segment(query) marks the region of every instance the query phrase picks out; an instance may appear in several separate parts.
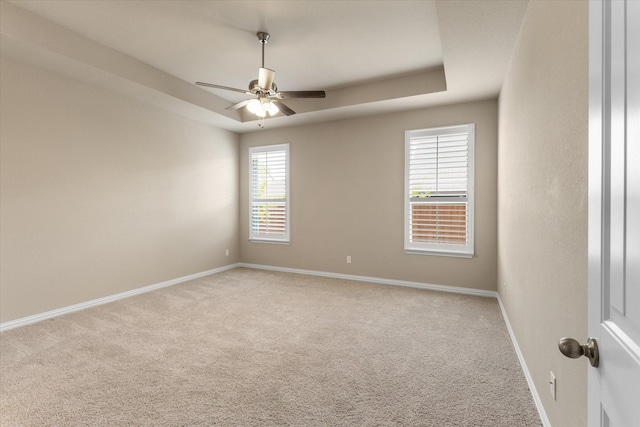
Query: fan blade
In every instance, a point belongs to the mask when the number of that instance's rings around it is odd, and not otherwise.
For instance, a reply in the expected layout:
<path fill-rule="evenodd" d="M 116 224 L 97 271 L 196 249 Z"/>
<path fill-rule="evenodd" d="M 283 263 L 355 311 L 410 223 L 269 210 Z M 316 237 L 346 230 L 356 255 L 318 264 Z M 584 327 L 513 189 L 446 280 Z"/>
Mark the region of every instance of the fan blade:
<path fill-rule="evenodd" d="M 292 98 L 325 98 L 326 96 L 325 91 L 287 91 L 283 92 L 278 92 L 277 96 L 281 99 Z"/>
<path fill-rule="evenodd" d="M 278 108 L 284 115 L 289 116 L 295 114 L 295 111 L 294 111 L 286 105 L 280 101 L 276 100 L 271 100 L 271 102 L 275 103 Z"/>
<path fill-rule="evenodd" d="M 255 95 L 251 92 L 246 90 L 234 88 L 218 85 L 202 82 L 195 82 L 196 85 L 214 88 L 228 90 L 242 93 L 250 95 Z"/>
<path fill-rule="evenodd" d="M 259 68 L 258 86 L 262 89 L 266 91 L 270 90 L 274 81 L 275 71 L 267 68 Z"/>
<path fill-rule="evenodd" d="M 248 99 L 250 100 L 245 100 L 232 105 L 226 108 L 226 110 L 236 110 L 244 107 L 249 104 L 250 101 L 252 101 L 252 99 Z"/>

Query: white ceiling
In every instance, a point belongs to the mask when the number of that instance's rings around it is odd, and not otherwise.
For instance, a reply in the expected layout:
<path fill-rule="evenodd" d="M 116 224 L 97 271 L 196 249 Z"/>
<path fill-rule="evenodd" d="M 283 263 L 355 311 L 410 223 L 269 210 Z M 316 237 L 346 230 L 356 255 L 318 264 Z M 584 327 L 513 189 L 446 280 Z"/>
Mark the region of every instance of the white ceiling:
<path fill-rule="evenodd" d="M 256 31 L 270 32 L 271 37 L 265 49 L 265 66 L 276 70 L 276 82 L 280 90 L 327 90 L 327 98 L 286 101 L 298 114 L 288 117 L 275 117 L 266 121 L 266 127 L 277 127 L 488 98 L 497 95 L 526 10 L 527 0 L 505 0 L 333 1 L 144 1 L 11 0 L 2 3 L 1 26 L 3 56 L 27 62 L 119 91 L 166 109 L 237 132 L 254 131 L 257 127 L 253 117 L 224 108 L 244 98 L 243 94 L 194 86 L 196 80 L 244 89 L 256 77 L 261 58 L 261 48 Z"/>

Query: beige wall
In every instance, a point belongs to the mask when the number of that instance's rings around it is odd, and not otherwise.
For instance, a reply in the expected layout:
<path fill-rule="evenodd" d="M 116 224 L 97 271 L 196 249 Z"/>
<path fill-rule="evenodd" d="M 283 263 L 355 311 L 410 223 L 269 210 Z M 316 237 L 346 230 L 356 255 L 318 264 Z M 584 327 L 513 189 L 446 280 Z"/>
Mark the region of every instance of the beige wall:
<path fill-rule="evenodd" d="M 497 100 L 485 101 L 291 128 L 267 130 L 241 135 L 240 168 L 240 240 L 242 261 L 248 263 L 439 284 L 490 290 L 496 290 L 496 254 Z M 405 254 L 403 247 L 404 130 L 465 123 L 476 123 L 476 257 L 469 259 Z M 248 242 L 248 146 L 290 143 L 291 211 L 291 245 L 284 245 Z M 346 264 L 346 255 L 352 256 L 352 264 Z"/>
<path fill-rule="evenodd" d="M 510 320 L 551 424 L 555 426 L 586 426 L 587 360 L 569 360 L 557 351 L 557 341 L 565 335 L 583 340 L 587 337 L 587 226 L 588 26 L 588 3 L 584 1 L 532 1 L 529 5 L 520 36 L 499 100 L 499 169 L 498 203 L 499 243 L 498 272 L 499 290 Z M 550 370 L 557 376 L 557 401 L 551 399 L 548 384 Z"/>
<path fill-rule="evenodd" d="M 238 138 L 236 134 L 192 121 L 142 104 L 123 96 L 70 79 L 3 59 L 1 73 L 1 181 L 0 219 L 1 247 L 0 320 L 4 322 L 231 264 L 239 260 L 238 237 Z M 224 257 L 226 248 L 231 249 L 231 257 Z"/>

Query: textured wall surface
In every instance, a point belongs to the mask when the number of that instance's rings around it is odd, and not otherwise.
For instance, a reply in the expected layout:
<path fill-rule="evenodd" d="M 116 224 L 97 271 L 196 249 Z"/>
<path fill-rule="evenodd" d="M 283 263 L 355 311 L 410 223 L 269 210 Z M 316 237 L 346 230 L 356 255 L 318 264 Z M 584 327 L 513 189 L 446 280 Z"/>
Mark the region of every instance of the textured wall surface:
<path fill-rule="evenodd" d="M 241 135 L 240 226 L 241 257 L 243 262 L 347 274 L 351 274 L 490 290 L 496 290 L 496 228 L 497 101 L 484 101 L 291 128 L 268 130 Z M 476 123 L 475 170 L 476 208 L 475 213 L 475 257 L 471 259 L 405 254 L 403 241 L 404 135 L 405 130 L 460 124 Z M 254 146 L 290 143 L 291 207 L 291 245 L 284 245 L 248 242 L 248 147 Z M 352 264 L 346 264 L 346 256 L 352 256 Z"/>
<path fill-rule="evenodd" d="M 581 340 L 587 337 L 587 202 L 588 106 L 588 3 L 584 1 L 532 1 L 529 5 L 512 62 L 499 99 L 498 260 L 498 288 L 519 343 L 551 424 L 557 426 L 586 426 L 586 410 L 587 360 L 570 360 L 561 355 L 557 348 L 557 341 L 565 335 Z M 550 370 L 557 376 L 557 401 L 551 398 L 548 385 Z"/>
<path fill-rule="evenodd" d="M 31 67 L 3 59 L 1 77 L 1 259 L 0 314 L 3 322 L 209 270 L 238 261 L 238 138 L 236 134 L 192 121 L 140 103 L 127 97 Z M 225 257 L 227 247 L 232 255 Z"/>

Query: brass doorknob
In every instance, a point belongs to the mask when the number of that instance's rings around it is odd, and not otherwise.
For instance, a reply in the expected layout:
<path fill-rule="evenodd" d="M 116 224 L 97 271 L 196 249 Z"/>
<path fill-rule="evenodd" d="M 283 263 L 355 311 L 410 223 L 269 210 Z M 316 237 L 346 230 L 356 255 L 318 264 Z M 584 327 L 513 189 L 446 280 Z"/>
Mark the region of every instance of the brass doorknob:
<path fill-rule="evenodd" d="M 596 339 L 589 337 L 587 343 L 588 344 L 581 345 L 577 340 L 570 338 L 562 338 L 558 343 L 559 350 L 566 356 L 570 358 L 577 358 L 584 356 L 588 358 L 593 367 L 598 367 L 599 363 L 599 353 Z"/>

